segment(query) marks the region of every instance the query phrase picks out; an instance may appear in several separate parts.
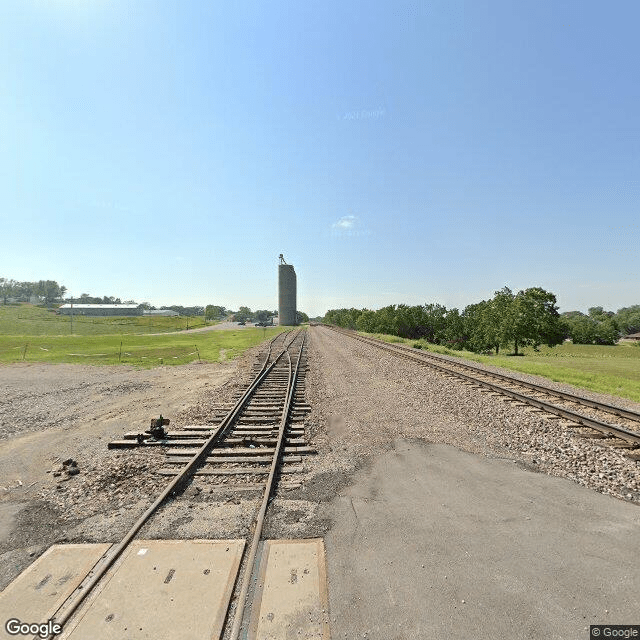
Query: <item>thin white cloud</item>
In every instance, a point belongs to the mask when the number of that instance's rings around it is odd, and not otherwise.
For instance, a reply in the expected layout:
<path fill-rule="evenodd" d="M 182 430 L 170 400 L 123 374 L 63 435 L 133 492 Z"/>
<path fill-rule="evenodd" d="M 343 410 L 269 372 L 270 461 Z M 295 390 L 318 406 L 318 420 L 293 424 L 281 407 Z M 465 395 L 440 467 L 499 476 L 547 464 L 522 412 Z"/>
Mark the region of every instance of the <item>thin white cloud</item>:
<path fill-rule="evenodd" d="M 341 218 L 331 226 L 335 229 L 349 230 L 353 229 L 357 225 L 357 220 L 356 216 L 350 215 Z"/>
<path fill-rule="evenodd" d="M 348 215 L 342 217 L 331 225 L 332 235 L 337 236 L 367 236 L 371 234 L 368 230 L 364 229 L 359 218 L 353 215 Z"/>

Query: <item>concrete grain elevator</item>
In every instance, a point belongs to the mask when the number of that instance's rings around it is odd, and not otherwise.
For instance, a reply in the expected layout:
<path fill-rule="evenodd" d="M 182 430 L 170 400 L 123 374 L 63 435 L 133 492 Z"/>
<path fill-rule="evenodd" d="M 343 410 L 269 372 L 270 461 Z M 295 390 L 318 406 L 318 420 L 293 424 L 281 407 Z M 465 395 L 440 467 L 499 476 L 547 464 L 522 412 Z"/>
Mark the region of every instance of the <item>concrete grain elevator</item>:
<path fill-rule="evenodd" d="M 297 310 L 296 306 L 297 302 L 296 297 L 297 293 L 296 274 L 293 265 L 289 265 L 284 261 L 283 254 L 280 254 L 279 274 L 279 307 L 278 312 L 280 325 L 297 325 Z"/>

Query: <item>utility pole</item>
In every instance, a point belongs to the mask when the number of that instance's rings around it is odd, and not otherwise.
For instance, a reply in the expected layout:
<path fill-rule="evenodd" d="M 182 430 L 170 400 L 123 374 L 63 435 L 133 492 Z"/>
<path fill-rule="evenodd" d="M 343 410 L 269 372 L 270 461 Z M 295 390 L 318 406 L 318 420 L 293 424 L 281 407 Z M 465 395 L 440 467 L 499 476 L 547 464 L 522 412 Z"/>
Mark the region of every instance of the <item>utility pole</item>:
<path fill-rule="evenodd" d="M 73 333 L 73 298 L 71 298 L 71 317 L 70 315 L 71 323 L 71 336 Z"/>

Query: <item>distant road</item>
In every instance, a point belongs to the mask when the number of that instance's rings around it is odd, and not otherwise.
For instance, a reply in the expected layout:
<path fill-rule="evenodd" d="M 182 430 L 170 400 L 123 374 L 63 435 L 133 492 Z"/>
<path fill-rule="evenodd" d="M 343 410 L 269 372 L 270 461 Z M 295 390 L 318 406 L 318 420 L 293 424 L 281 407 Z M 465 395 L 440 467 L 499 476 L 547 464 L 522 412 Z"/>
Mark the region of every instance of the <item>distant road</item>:
<path fill-rule="evenodd" d="M 197 333 L 215 330 L 241 330 L 253 327 L 254 323 L 249 323 L 243 326 L 233 322 L 223 322 L 218 324 L 192 329 L 171 332 L 167 332 L 147 334 L 143 335 L 163 335 L 176 334 Z"/>

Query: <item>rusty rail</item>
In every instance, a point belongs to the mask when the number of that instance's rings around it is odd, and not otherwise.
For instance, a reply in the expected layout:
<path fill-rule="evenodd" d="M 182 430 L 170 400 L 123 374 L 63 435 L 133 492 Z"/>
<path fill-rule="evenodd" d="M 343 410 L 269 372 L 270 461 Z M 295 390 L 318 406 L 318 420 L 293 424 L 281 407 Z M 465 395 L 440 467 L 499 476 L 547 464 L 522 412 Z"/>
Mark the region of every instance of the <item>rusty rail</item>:
<path fill-rule="evenodd" d="M 234 616 L 234 620 L 229 640 L 238 640 L 241 631 L 244 612 L 252 574 L 254 570 L 255 559 L 262 532 L 265 516 L 281 454 L 284 437 L 301 361 L 307 334 L 303 334 L 302 342 L 296 363 L 293 369 L 290 354 L 286 352 L 289 359 L 289 382 L 285 402 L 279 427 L 278 437 L 268 479 L 266 484 L 260 509 L 256 521 L 254 532 L 250 549 L 247 555 L 240 593 L 237 600 L 237 604 Z"/>
<path fill-rule="evenodd" d="M 430 367 L 447 374 L 456 376 L 464 380 L 510 397 L 515 400 L 525 403 L 581 425 L 624 440 L 635 447 L 640 445 L 640 434 L 620 426 L 604 422 L 539 399 L 531 397 L 461 372 L 449 367 L 427 360 L 424 354 L 414 354 L 400 348 L 394 347 L 374 338 L 362 336 L 354 332 L 329 325 L 323 325 L 337 332 L 422 365 Z M 430 353 L 427 357 L 441 362 L 445 362 L 491 376 L 496 376 L 522 386 L 577 402 L 599 409 L 612 412 L 623 417 L 640 420 L 640 414 L 576 396 L 563 392 L 558 392 L 553 389 L 527 382 L 502 374 L 495 374 L 473 366 L 451 361 L 445 358 L 437 358 Z"/>
<path fill-rule="evenodd" d="M 54 622 L 58 624 L 63 628 L 88 595 L 125 550 L 138 532 L 163 502 L 169 496 L 191 477 L 193 471 L 206 457 L 253 394 L 260 386 L 267 375 L 284 355 L 289 355 L 287 349 L 295 339 L 297 334 L 294 334 L 290 344 L 286 345 L 286 337 L 284 347 L 280 354 L 268 365 L 274 342 L 283 334 L 278 334 L 269 343 L 269 348 L 262 367 L 243 395 L 223 419 L 214 432 L 187 463 L 181 471 L 167 486 L 152 504 L 132 526 L 124 537 L 113 550 L 109 549 L 97 562 L 104 561 L 96 572 L 83 587 L 67 605 L 58 610 L 64 612 L 58 617 L 54 617 Z M 51 634 L 44 640 L 50 640 L 59 634 Z M 40 636 L 34 636 L 32 640 L 40 640 Z"/>

